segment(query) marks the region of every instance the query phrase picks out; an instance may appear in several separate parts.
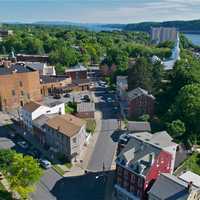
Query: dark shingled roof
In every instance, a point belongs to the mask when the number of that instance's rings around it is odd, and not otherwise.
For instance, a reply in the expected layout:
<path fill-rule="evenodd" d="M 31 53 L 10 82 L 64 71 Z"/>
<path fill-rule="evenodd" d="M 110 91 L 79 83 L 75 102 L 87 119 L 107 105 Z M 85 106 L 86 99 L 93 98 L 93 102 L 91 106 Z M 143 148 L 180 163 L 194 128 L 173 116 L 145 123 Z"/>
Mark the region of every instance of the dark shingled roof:
<path fill-rule="evenodd" d="M 36 71 L 36 70 L 33 69 L 28 66 L 25 66 L 20 64 L 16 64 L 14 65 L 13 65 L 8 68 L 4 67 L 0 67 L 0 75 L 7 75 L 15 73 L 24 73 Z"/>
<path fill-rule="evenodd" d="M 181 200 L 187 200 L 187 199 L 189 195 L 188 187 L 188 183 L 185 182 L 174 176 L 170 174 L 161 174 L 156 181 L 149 192 L 149 195 L 151 195 L 158 198 L 158 199 Z"/>
<path fill-rule="evenodd" d="M 45 83 L 43 84 L 47 83 L 51 83 L 63 81 L 68 78 L 70 77 L 66 76 L 53 76 L 45 75 L 41 75 L 40 78 L 41 83 Z"/>

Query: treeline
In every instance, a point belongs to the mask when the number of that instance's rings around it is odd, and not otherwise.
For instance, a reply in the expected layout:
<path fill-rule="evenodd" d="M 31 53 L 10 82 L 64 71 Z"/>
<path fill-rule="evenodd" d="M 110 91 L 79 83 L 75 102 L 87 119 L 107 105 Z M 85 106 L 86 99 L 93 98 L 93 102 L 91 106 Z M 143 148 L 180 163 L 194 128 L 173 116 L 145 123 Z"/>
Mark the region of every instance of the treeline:
<path fill-rule="evenodd" d="M 80 62 L 86 65 L 86 66 L 94 63 L 99 64 L 103 63 L 109 65 L 115 64 L 120 68 L 128 68 L 128 58 L 133 57 L 151 55 L 157 55 L 162 58 L 169 57 L 171 54 L 170 48 L 165 46 L 151 46 L 149 35 L 145 33 L 133 32 L 123 32 L 119 31 L 107 32 L 104 31 L 100 32 L 94 32 L 70 27 L 54 26 L 15 25 L 8 25 L 4 28 L 12 29 L 14 31 L 14 35 L 12 35 L 0 42 L 0 54 L 7 54 L 14 50 L 15 53 L 36 54 L 48 54 L 50 59 L 50 63 L 56 65 L 57 72 L 62 73 L 66 67 L 70 67 Z"/>
<path fill-rule="evenodd" d="M 194 20 L 190 21 L 175 21 L 157 22 L 147 22 L 131 24 L 127 24 L 124 28 L 123 26 L 123 30 L 134 31 L 140 31 L 149 32 L 152 26 L 153 27 L 174 27 L 178 29 L 179 31 L 183 32 L 200 33 L 200 20 Z"/>

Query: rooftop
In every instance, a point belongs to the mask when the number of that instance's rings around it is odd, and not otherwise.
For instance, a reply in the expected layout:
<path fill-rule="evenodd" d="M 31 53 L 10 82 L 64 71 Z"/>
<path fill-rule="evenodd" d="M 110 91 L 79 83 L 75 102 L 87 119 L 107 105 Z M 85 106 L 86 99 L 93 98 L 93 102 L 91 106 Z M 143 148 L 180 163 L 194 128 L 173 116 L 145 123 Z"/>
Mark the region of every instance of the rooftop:
<path fill-rule="evenodd" d="M 147 93 L 149 92 L 139 87 L 137 88 L 136 88 L 128 92 L 128 96 L 129 100 L 132 100 L 138 97 L 143 95 L 148 96 L 153 99 L 154 99 L 156 98 L 152 95 Z"/>
<path fill-rule="evenodd" d="M 23 109 L 31 113 L 41 106 L 42 105 L 36 102 L 30 101 L 30 102 L 25 104 L 23 107 Z"/>
<path fill-rule="evenodd" d="M 85 123 L 86 122 L 72 115 L 68 114 L 64 115 L 58 115 L 54 117 L 49 119 L 46 124 L 50 127 L 57 130 L 61 133 L 69 137 L 72 137 L 77 134 Z"/>
<path fill-rule="evenodd" d="M 82 102 L 78 104 L 77 105 L 77 112 L 94 112 L 95 110 L 95 104 L 91 102 Z"/>
<path fill-rule="evenodd" d="M 71 68 L 67 68 L 65 71 L 66 73 L 71 72 L 83 71 L 87 71 L 87 68 L 80 64 L 77 64 L 77 65 Z"/>
<path fill-rule="evenodd" d="M 69 79 L 69 77 L 65 75 L 66 76 L 60 75 L 62 76 L 54 75 L 41 75 L 40 78 L 41 83 L 45 84 L 50 83 L 58 82 L 66 80 L 68 77 Z"/>
<path fill-rule="evenodd" d="M 14 64 L 16 65 L 13 65 L 9 67 L 0 67 L 0 75 L 7 75 L 15 73 L 24 73 L 37 71 L 33 69 L 28 66 L 19 64 Z"/>
<path fill-rule="evenodd" d="M 132 121 L 128 121 L 128 130 L 134 132 L 143 132 L 148 131 L 146 132 L 151 132 L 151 127 L 149 122 L 142 122 Z"/>
<path fill-rule="evenodd" d="M 161 174 L 156 181 L 149 192 L 149 194 L 150 194 L 159 199 L 165 199 L 182 200 L 187 200 L 188 196 L 189 196 L 188 183 L 185 182 L 174 176 L 170 174 Z"/>
<path fill-rule="evenodd" d="M 200 187 L 200 176 L 190 171 L 187 171 L 187 172 L 179 176 L 180 179 L 188 183 L 192 181 L 194 186 L 199 187 Z"/>
<path fill-rule="evenodd" d="M 131 134 L 128 135 L 128 142 L 125 147 L 121 152 L 118 157 L 116 161 L 122 165 L 126 166 L 137 173 L 145 176 L 151 166 L 154 159 L 160 152 L 161 151 L 166 149 L 166 151 L 168 147 L 176 146 L 176 144 L 172 142 L 172 138 L 166 133 L 168 132 L 162 131 L 164 132 L 160 132 L 153 134 L 146 132 Z"/>

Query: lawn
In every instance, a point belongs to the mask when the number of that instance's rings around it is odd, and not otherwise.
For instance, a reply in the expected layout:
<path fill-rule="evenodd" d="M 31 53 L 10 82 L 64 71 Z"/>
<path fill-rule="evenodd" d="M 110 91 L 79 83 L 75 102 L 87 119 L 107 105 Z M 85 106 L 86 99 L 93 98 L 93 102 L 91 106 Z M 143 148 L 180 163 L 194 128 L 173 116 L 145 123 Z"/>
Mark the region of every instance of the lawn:
<path fill-rule="evenodd" d="M 4 187 L 1 183 L 0 181 L 0 200 L 12 200 L 12 197 L 11 193 L 7 192 Z"/>
<path fill-rule="evenodd" d="M 191 155 L 182 165 L 179 169 L 178 171 L 180 172 L 181 171 L 188 171 L 188 170 L 193 172 L 199 175 L 200 175 L 200 155 L 199 153 L 195 153 Z"/>
<path fill-rule="evenodd" d="M 96 127 L 96 121 L 93 119 L 88 119 L 86 120 L 87 122 L 86 127 L 86 131 L 89 133 L 94 134 Z"/>

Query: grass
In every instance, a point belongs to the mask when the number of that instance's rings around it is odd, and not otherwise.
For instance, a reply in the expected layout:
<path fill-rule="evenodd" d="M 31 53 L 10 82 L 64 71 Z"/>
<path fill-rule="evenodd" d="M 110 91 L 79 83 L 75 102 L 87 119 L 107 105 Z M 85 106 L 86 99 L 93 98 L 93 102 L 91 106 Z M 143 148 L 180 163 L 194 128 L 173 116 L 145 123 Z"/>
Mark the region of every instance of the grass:
<path fill-rule="evenodd" d="M 7 192 L 1 182 L 0 183 L 0 200 L 12 200 L 12 196 L 11 193 Z"/>
<path fill-rule="evenodd" d="M 66 163 L 65 166 L 69 169 L 71 169 L 73 165 L 71 164 L 73 163 Z"/>
<path fill-rule="evenodd" d="M 88 119 L 86 120 L 87 122 L 86 127 L 86 131 L 89 133 L 94 134 L 96 127 L 96 121 L 93 119 Z"/>
<path fill-rule="evenodd" d="M 193 172 L 199 175 L 200 175 L 200 155 L 199 153 L 195 153 L 191 155 L 181 166 L 182 167 L 179 167 L 177 171 L 178 173 L 182 171 L 188 171 L 188 170 Z"/>
<path fill-rule="evenodd" d="M 62 176 L 65 174 L 65 171 L 57 165 L 54 165 L 53 168 L 56 172 Z"/>

